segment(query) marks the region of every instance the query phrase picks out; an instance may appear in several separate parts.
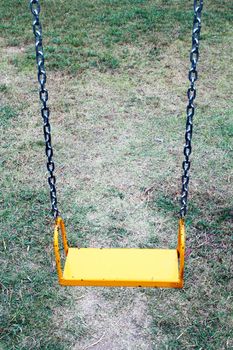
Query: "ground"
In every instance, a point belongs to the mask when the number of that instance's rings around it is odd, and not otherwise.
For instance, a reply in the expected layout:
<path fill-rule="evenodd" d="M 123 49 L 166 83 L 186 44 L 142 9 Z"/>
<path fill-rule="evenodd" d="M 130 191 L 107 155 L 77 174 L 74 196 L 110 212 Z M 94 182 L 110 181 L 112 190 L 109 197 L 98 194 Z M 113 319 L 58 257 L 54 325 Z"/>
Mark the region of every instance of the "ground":
<path fill-rule="evenodd" d="M 1 248 L 1 288 L 0 349 L 136 350 L 195 349 L 197 350 L 232 349 L 232 262 L 233 192 L 232 188 L 233 110 L 231 82 L 233 77 L 232 10 L 228 1 L 204 1 L 201 49 L 194 128 L 189 210 L 186 221 L 187 228 L 185 286 L 182 290 L 118 288 L 63 288 L 58 286 L 52 246 L 53 224 L 50 214 L 41 119 L 39 109 L 34 50 L 30 13 L 24 1 L 5 0 L 0 3 L 1 24 L 0 29 L 0 127 L 1 131 L 0 156 L 1 185 L 0 192 Z M 51 118 L 59 207 L 65 220 L 70 244 L 75 246 L 150 247 L 176 247 L 184 136 L 187 98 L 190 40 L 192 21 L 192 2 L 188 0 L 184 5 L 177 1 L 110 0 L 84 1 L 61 1 L 41 2 L 41 19 L 43 27 Z"/>

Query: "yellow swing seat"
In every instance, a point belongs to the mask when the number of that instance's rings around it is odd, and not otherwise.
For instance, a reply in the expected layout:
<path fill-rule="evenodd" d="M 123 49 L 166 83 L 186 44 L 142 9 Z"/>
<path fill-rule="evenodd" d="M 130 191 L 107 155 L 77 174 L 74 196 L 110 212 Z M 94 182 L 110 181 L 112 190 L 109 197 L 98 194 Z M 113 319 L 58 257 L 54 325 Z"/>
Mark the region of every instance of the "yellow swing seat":
<path fill-rule="evenodd" d="M 54 233 L 54 247 L 58 277 L 60 285 L 67 286 L 96 286 L 119 287 L 160 287 L 183 288 L 185 242 L 185 227 L 183 218 L 179 220 L 178 239 L 178 244 L 177 249 L 157 249 L 123 248 L 72 248 L 68 246 L 64 222 L 60 216 L 56 221 Z M 59 245 L 59 231 L 61 234 L 66 257 L 63 271 L 62 272 Z"/>

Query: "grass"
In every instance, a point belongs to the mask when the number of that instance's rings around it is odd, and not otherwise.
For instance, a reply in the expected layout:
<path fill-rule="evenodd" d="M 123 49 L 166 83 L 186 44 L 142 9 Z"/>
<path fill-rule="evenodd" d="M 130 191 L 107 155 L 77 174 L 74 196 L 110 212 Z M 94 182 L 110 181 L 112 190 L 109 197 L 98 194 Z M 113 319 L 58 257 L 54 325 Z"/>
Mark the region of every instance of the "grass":
<path fill-rule="evenodd" d="M 67 3 L 61 0 L 57 8 L 53 2 L 49 4 L 42 2 L 42 20 L 45 28 L 46 58 L 48 69 L 65 70 L 73 73 L 95 67 L 101 70 L 124 67 L 134 61 L 130 51 L 126 48 L 136 42 L 142 50 L 146 49 L 151 54 L 157 56 L 164 46 L 171 44 L 175 40 L 184 40 L 190 32 L 190 24 L 192 20 L 192 9 L 190 5 L 176 2 L 171 5 L 163 1 L 134 1 L 119 1 L 115 2 L 99 0 L 94 3 L 90 0 L 77 4 L 73 2 Z M 30 23 L 32 19 L 25 3 L 21 1 L 11 0 L 12 5 L 9 12 L 8 2 L 4 1 L 1 6 L 2 23 L 0 27 L 0 35 L 6 38 L 8 46 L 22 46 L 26 48 L 24 54 L 13 58 L 13 64 L 20 69 L 32 69 L 35 59 L 32 44 Z M 230 32 L 232 17 L 231 12 L 223 12 L 228 2 L 222 1 L 223 10 L 215 2 L 209 6 L 209 11 L 203 15 L 209 41 L 214 41 Z M 138 58 L 133 65 L 139 66 Z M 64 28 L 69 28 L 69 31 L 64 31 Z M 62 26 L 60 21 L 62 17 Z"/>
<path fill-rule="evenodd" d="M 3 93 L 7 93 L 9 90 L 7 85 L 5 84 L 0 84 L 0 92 Z"/>
<path fill-rule="evenodd" d="M 0 115 L 1 140 L 0 149 L 1 184 L 0 188 L 1 266 L 0 349 L 28 349 L 84 349 L 97 342 L 92 348 L 120 350 L 207 349 L 232 349 L 231 320 L 231 270 L 233 213 L 232 190 L 233 109 L 230 83 L 232 79 L 232 13 L 229 1 L 206 1 L 204 7 L 197 101 L 197 112 L 195 116 L 189 210 L 187 218 L 187 240 L 185 286 L 181 291 L 174 290 L 79 288 L 60 288 L 57 283 L 52 246 L 52 221 L 50 217 L 41 121 L 38 105 L 34 50 L 30 14 L 24 1 L 5 0 L 0 3 L 0 50 L 1 54 Z M 191 2 L 130 0 L 80 1 L 42 2 L 41 17 L 43 27 L 49 95 L 58 191 L 59 205 L 65 219 L 70 243 L 79 246 L 145 247 L 175 247 L 179 204 L 182 151 L 184 136 L 187 78 L 192 12 Z"/>
<path fill-rule="evenodd" d="M 7 105 L 6 106 L 0 107 L 0 125 L 1 127 L 5 127 L 9 126 L 10 123 L 12 119 L 16 118 L 17 114 L 17 112 L 11 106 Z M 5 89 L 4 92 L 6 91 Z"/>

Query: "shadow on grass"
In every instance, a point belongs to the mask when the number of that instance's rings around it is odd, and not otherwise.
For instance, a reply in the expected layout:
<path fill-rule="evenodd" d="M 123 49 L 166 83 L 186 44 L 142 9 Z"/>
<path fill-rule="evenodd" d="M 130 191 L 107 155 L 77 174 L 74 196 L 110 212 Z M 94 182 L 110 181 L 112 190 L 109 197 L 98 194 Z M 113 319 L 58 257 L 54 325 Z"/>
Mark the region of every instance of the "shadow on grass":
<path fill-rule="evenodd" d="M 208 192 L 196 193 L 191 198 L 186 223 L 187 231 L 186 250 L 185 287 L 180 291 L 163 290 L 159 291 L 147 290 L 146 292 L 150 297 L 150 313 L 152 317 L 152 330 L 155 343 L 161 333 L 168 338 L 159 343 L 170 349 L 186 349 L 190 346 L 197 349 L 201 346 L 206 349 L 227 349 L 231 336 L 231 332 L 229 324 L 230 310 L 229 302 L 227 302 L 231 288 L 232 271 L 231 273 L 232 245 L 233 209 L 226 198 L 211 194 Z M 177 201 L 172 198 L 176 196 L 165 196 L 160 193 L 153 193 L 150 198 L 149 206 L 152 211 L 158 210 L 171 218 L 176 217 L 179 207 Z M 159 295 L 160 304 L 156 303 Z M 158 349 L 155 345 L 152 349 Z"/>
<path fill-rule="evenodd" d="M 1 302 L 4 306 L 0 320 L 0 348 L 16 349 L 20 343 L 20 349 L 65 349 L 63 335 L 59 328 L 59 320 L 55 319 L 54 312 L 62 306 L 69 306 L 71 301 L 70 295 L 57 286 L 57 278 L 53 262 L 52 239 L 52 221 L 46 215 L 47 209 L 44 203 L 48 203 L 48 195 L 47 191 L 33 189 L 23 186 L 19 192 L 7 192 L 6 188 L 2 188 L 0 194 L 3 199 L 0 203 L 1 241 L 1 269 L 0 274 Z M 84 331 L 82 320 L 77 328 L 82 335 Z M 62 325 L 63 332 L 67 325 Z"/>

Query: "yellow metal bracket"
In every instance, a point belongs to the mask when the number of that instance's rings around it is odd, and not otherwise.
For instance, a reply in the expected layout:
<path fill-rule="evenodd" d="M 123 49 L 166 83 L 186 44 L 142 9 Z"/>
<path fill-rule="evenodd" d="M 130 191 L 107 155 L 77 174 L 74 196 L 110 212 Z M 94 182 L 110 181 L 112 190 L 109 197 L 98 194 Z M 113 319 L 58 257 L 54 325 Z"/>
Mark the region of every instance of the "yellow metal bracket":
<path fill-rule="evenodd" d="M 158 249 L 110 248 L 69 248 L 67 243 L 66 232 L 64 222 L 60 216 L 56 220 L 54 232 L 54 248 L 58 278 L 60 285 L 75 286 L 100 286 L 151 287 L 159 287 L 182 288 L 184 276 L 185 244 L 185 224 L 183 219 L 179 219 L 178 238 L 178 242 L 177 249 Z M 64 271 L 62 271 L 59 244 L 59 233 L 61 234 L 66 260 L 64 266 Z"/>
<path fill-rule="evenodd" d="M 59 232 L 61 233 L 63 244 L 64 251 L 66 256 L 68 255 L 68 251 L 69 249 L 67 241 L 65 225 L 63 219 L 60 217 L 59 216 L 56 220 L 55 224 L 54 233 L 54 248 L 56 264 L 57 271 L 59 283 L 62 284 L 63 284 L 63 274 L 61 266 L 60 252 L 59 245 Z"/>
<path fill-rule="evenodd" d="M 185 252 L 185 224 L 184 219 L 180 219 L 179 221 L 178 234 L 178 242 L 177 249 L 179 260 L 179 274 L 180 288 L 182 288 L 184 283 L 184 270 Z"/>

